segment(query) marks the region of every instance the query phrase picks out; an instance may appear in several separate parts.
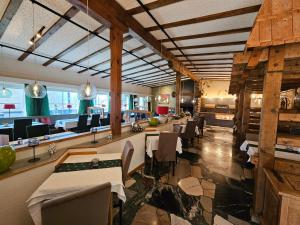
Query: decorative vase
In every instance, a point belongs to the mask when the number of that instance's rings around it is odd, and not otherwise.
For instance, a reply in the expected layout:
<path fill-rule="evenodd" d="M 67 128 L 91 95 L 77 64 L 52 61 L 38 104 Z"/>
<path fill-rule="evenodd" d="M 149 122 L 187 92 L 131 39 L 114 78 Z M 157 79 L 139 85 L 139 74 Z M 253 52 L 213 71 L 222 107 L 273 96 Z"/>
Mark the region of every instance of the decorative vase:
<path fill-rule="evenodd" d="M 0 149 L 0 174 L 8 170 L 11 165 L 15 162 L 16 158 L 16 154 L 14 148 L 10 146 L 1 146 Z"/>
<path fill-rule="evenodd" d="M 160 121 L 156 118 L 150 118 L 148 122 L 150 126 L 158 126 L 159 122 Z"/>

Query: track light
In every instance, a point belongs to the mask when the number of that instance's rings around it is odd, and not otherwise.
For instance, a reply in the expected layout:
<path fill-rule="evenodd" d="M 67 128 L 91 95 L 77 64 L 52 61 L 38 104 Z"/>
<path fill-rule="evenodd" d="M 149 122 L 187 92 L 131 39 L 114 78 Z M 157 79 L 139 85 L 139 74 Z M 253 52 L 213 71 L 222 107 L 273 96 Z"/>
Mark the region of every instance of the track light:
<path fill-rule="evenodd" d="M 45 28 L 45 26 L 42 26 L 36 34 L 29 40 L 29 44 L 32 45 L 33 45 L 36 40 L 42 37 L 42 33 Z"/>

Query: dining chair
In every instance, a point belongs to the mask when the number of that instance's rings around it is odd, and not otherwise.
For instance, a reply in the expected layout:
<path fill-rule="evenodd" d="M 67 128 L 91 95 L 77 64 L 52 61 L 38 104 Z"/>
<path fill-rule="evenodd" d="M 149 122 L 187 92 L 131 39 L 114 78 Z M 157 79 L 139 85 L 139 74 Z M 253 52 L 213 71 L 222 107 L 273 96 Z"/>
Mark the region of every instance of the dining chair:
<path fill-rule="evenodd" d="M 0 134 L 3 135 L 8 135 L 9 137 L 9 141 L 13 141 L 14 140 L 13 135 L 13 129 L 11 128 L 3 128 L 5 129 L 0 129 Z"/>
<path fill-rule="evenodd" d="M 173 132 L 177 133 L 179 135 L 179 137 L 182 131 L 182 126 L 179 124 L 173 124 Z"/>
<path fill-rule="evenodd" d="M 38 137 L 46 135 L 49 135 L 50 133 L 49 129 L 49 125 L 47 124 L 44 124 L 40 125 L 31 125 L 26 127 L 27 137 L 28 138 Z"/>
<path fill-rule="evenodd" d="M 197 121 L 187 121 L 185 132 L 180 134 L 181 139 L 182 137 L 183 142 L 185 145 L 185 147 L 188 147 L 189 140 L 191 140 L 192 145 L 193 144 L 193 140 L 196 135 L 195 130 L 197 125 Z"/>
<path fill-rule="evenodd" d="M 101 118 L 100 121 L 100 126 L 106 126 L 110 125 L 110 118 Z"/>
<path fill-rule="evenodd" d="M 88 115 L 79 115 L 78 122 L 77 126 L 74 131 L 78 133 L 85 132 L 88 130 L 87 122 L 88 120 Z"/>
<path fill-rule="evenodd" d="M 57 198 L 43 202 L 41 208 L 42 224 L 45 225 L 100 225 L 104 225 L 108 224 L 108 219 L 110 206 L 111 192 L 111 185 L 109 182 L 98 186 L 90 188 L 70 194 Z"/>
<path fill-rule="evenodd" d="M 121 158 L 122 160 L 122 176 L 123 184 L 125 185 L 126 180 L 128 176 L 128 172 L 132 157 L 133 156 L 134 148 L 131 142 L 130 141 L 126 141 L 125 146 L 124 146 Z M 118 197 L 115 193 L 113 196 L 113 207 L 115 208 L 119 208 L 119 224 L 122 225 L 122 215 L 123 203 Z"/>
<path fill-rule="evenodd" d="M 95 127 L 99 127 L 100 125 L 100 114 L 93 114 L 92 117 L 91 121 L 90 128 Z"/>
<path fill-rule="evenodd" d="M 158 150 L 156 151 L 154 151 L 154 158 L 153 162 L 155 161 L 159 163 L 164 162 L 169 162 L 169 164 L 172 163 L 173 169 L 173 177 L 174 175 L 175 166 L 176 158 L 176 149 L 177 145 L 178 133 L 174 132 L 161 132 L 159 136 Z"/>
<path fill-rule="evenodd" d="M 204 126 L 205 118 L 200 116 L 197 121 L 197 126 L 200 133 L 201 137 L 203 137 L 203 130 Z"/>
<path fill-rule="evenodd" d="M 0 146 L 10 145 L 9 144 L 9 135 L 5 134 L 0 134 Z"/>
<path fill-rule="evenodd" d="M 18 138 L 27 139 L 27 134 L 26 127 L 32 125 L 32 119 L 16 119 L 18 120 L 14 120 L 14 127 L 13 132 L 14 140 L 17 140 Z"/>

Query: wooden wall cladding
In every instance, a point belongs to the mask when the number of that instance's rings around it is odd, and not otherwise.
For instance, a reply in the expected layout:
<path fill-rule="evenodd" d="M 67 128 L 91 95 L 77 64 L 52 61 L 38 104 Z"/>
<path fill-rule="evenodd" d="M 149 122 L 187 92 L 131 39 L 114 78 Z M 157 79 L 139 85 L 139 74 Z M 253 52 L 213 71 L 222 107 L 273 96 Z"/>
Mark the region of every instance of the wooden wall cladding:
<path fill-rule="evenodd" d="M 276 45 L 281 45 L 287 43 L 294 43 L 300 41 L 300 0 L 265 0 L 259 12 L 250 36 L 247 42 L 247 48 L 262 47 Z"/>

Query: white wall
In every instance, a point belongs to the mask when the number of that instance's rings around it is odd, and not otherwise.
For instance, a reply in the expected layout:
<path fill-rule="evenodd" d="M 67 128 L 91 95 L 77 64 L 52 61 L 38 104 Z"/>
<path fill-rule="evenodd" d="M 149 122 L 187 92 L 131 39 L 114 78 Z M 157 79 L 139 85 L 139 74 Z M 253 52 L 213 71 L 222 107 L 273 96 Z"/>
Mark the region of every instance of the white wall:
<path fill-rule="evenodd" d="M 0 79 L 7 82 L 17 82 L 22 83 L 37 79 L 47 85 L 52 84 L 56 86 L 60 86 L 74 88 L 78 88 L 80 84 L 84 83 L 88 80 L 92 83 L 99 89 L 104 89 L 109 90 L 110 82 L 109 78 L 104 79 L 99 76 L 94 76 L 92 77 L 75 72 L 70 70 L 64 71 L 58 68 L 50 67 L 44 67 L 44 66 L 25 61 L 19 61 L 14 59 L 8 58 L 0 57 Z M 126 92 L 131 93 L 142 95 L 151 95 L 151 88 L 146 87 L 137 85 L 133 85 L 122 82 L 122 92 Z"/>

